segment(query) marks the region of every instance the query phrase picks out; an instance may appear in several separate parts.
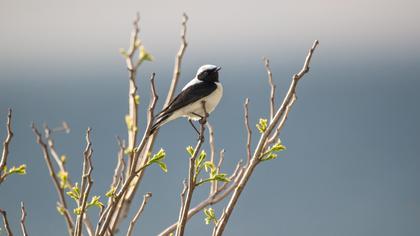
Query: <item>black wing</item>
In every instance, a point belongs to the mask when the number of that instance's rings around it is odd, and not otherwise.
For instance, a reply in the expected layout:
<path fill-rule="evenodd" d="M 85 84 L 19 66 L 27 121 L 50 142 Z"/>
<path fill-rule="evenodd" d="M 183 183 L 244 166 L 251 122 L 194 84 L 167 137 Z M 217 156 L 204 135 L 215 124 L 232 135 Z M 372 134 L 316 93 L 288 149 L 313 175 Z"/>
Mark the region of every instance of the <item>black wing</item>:
<path fill-rule="evenodd" d="M 200 82 L 189 87 L 184 90 L 174 98 L 168 106 L 163 110 L 161 112 L 158 116 L 158 117 L 162 117 L 168 115 L 177 110 L 183 107 L 209 95 L 214 91 L 217 89 L 217 85 L 215 83 L 211 82 Z"/>
<path fill-rule="evenodd" d="M 153 133 L 164 123 L 166 119 L 170 117 L 173 112 L 183 107 L 211 94 L 211 93 L 217 89 L 217 85 L 213 82 L 200 82 L 189 87 L 184 90 L 173 99 L 166 108 L 161 111 L 156 118 L 157 122 L 153 125 L 151 129 L 151 133 Z"/>

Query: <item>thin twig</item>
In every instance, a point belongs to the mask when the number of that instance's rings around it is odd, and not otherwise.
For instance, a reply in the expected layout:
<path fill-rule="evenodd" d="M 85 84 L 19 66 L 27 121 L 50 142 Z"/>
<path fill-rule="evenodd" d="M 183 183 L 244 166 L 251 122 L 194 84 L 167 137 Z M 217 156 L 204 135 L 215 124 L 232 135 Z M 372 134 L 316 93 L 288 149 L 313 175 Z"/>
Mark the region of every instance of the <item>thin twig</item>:
<path fill-rule="evenodd" d="M 27 230 L 25 224 L 26 216 L 27 214 L 25 209 L 24 204 L 25 203 L 21 202 L 21 215 L 20 224 L 22 232 L 22 235 L 24 236 L 28 236 Z"/>
<path fill-rule="evenodd" d="M 145 194 L 143 198 L 143 201 L 140 207 L 133 218 L 129 225 L 128 231 L 126 235 L 129 236 L 131 236 L 134 229 L 134 227 L 139 218 L 143 211 L 150 197 L 152 197 L 152 193 L 150 192 L 149 192 Z"/>
<path fill-rule="evenodd" d="M 259 142 L 252 158 L 232 196 L 227 206 L 223 212 L 217 225 L 213 236 L 221 236 L 223 233 L 230 216 L 242 192 L 254 170 L 257 165 L 261 160 L 260 159 L 262 151 L 265 149 L 267 139 L 272 131 L 277 126 L 280 119 L 284 114 L 288 105 L 296 92 L 296 87 L 298 82 L 309 70 L 309 65 L 314 51 L 318 44 L 317 39 L 313 44 L 308 53 L 301 71 L 293 76 L 288 92 L 285 97 L 281 106 L 277 111 L 271 122 L 264 133 L 261 136 Z"/>
<path fill-rule="evenodd" d="M 9 221 L 8 223 L 7 215 L 6 211 L 5 211 L 2 209 L 0 209 L 0 212 L 3 216 L 4 226 L 6 230 L 8 236 L 13 236 L 13 234 L 10 228 Z"/>
<path fill-rule="evenodd" d="M 118 135 L 117 137 L 117 141 L 119 149 L 118 153 L 117 158 L 118 159 L 116 167 L 115 166 L 112 182 L 110 186 L 110 190 L 113 189 L 117 189 L 117 186 L 119 181 L 123 175 L 125 166 L 124 155 L 125 145 L 124 140 L 122 140 Z M 112 199 L 113 198 L 109 198 L 108 205 L 111 203 Z"/>
<path fill-rule="evenodd" d="M 185 201 L 181 209 L 180 219 L 179 217 L 176 233 L 176 236 L 183 236 L 184 234 L 187 221 L 187 218 L 192 198 L 193 192 L 195 188 L 196 184 L 195 165 L 195 161 L 199 154 L 202 145 L 204 141 L 205 124 L 207 121 L 208 114 L 206 110 L 205 101 L 202 101 L 202 108 L 204 112 L 204 117 L 200 121 L 201 126 L 200 129 L 200 133 L 199 138 L 193 153 L 189 160 L 189 165 L 188 186 Z"/>
<path fill-rule="evenodd" d="M 4 172 L 4 167 L 6 166 L 9 152 L 9 145 L 12 139 L 13 135 L 12 128 L 11 130 L 12 116 L 12 109 L 9 109 L 7 119 L 6 125 L 7 127 L 7 135 L 3 143 L 3 147 L 2 154 L 0 162 L 0 185 L 6 177 L 6 174 L 2 174 L 3 170 Z"/>
<path fill-rule="evenodd" d="M 61 126 L 50 129 L 47 124 L 44 124 L 44 132 L 51 155 L 57 164 L 60 170 L 58 171 L 63 174 L 67 174 L 68 172 L 65 165 L 65 160 L 61 159 L 55 147 L 54 139 L 52 138 L 52 134 L 56 132 L 64 132 L 68 134 L 70 131 L 70 127 L 67 122 L 63 121 L 61 125 Z M 85 226 L 89 236 L 93 236 L 94 234 L 94 230 L 90 219 L 86 213 L 83 217 L 83 223 Z M 73 185 L 71 180 L 69 176 L 67 175 L 66 181 L 67 182 L 62 184 L 71 186 Z M 66 188 L 65 186 L 62 188 Z"/>
<path fill-rule="evenodd" d="M 214 131 L 212 127 L 208 121 L 206 124 L 209 131 L 209 137 L 210 155 L 210 162 L 213 163 L 214 163 L 215 151 L 214 134 Z M 212 181 L 210 187 L 210 194 L 214 192 L 215 191 L 217 187 L 216 185 L 217 181 Z"/>
<path fill-rule="evenodd" d="M 49 147 L 50 152 L 53 158 L 57 164 L 61 172 L 65 173 L 67 171 L 63 162 L 60 158 L 55 148 L 54 140 L 52 138 L 52 134 L 54 129 L 50 129 L 45 123 L 44 126 L 44 132 L 47 143 Z"/>
<path fill-rule="evenodd" d="M 70 214 L 69 213 L 65 197 L 64 189 L 60 186 L 60 183 L 56 174 L 49 154 L 47 145 L 45 143 L 42 139 L 42 135 L 41 134 L 36 127 L 34 123 L 32 123 L 32 128 L 34 135 L 35 133 L 36 141 L 40 146 L 43 153 L 44 159 L 49 171 L 52 180 L 57 192 L 60 201 L 60 205 L 59 207 L 63 209 L 63 215 L 66 221 L 68 234 L 71 236 L 73 235 L 73 220 Z"/>
<path fill-rule="evenodd" d="M 275 98 L 276 86 L 273 82 L 272 76 L 272 72 L 270 67 L 269 60 L 268 58 L 263 58 L 265 68 L 267 72 L 269 85 L 271 90 L 270 95 L 270 103 L 269 101 L 270 107 L 270 120 L 272 120 L 274 116 L 275 106 Z"/>
<path fill-rule="evenodd" d="M 289 112 L 290 112 L 291 108 L 297 99 L 295 94 L 293 94 L 292 98 L 287 106 L 284 114 L 282 118 L 279 123 L 279 124 L 271 138 L 267 141 L 267 145 L 269 145 L 273 143 L 279 136 L 282 129 L 284 125 L 286 120 L 287 120 Z"/>
<path fill-rule="evenodd" d="M 140 64 L 133 66 L 134 62 L 133 61 L 134 54 L 141 45 L 140 39 L 138 38 L 139 30 L 140 32 L 139 25 L 140 17 L 138 11 L 133 22 L 133 29 L 131 35 L 129 49 L 125 56 L 127 68 L 129 75 L 129 111 L 127 123 L 128 127 L 128 149 L 133 150 L 136 144 L 137 135 L 138 127 L 137 128 L 138 122 L 138 102 L 136 102 L 137 90 L 136 78 L 137 76 L 137 70 Z M 130 159 L 133 159 L 134 152 L 131 152 Z"/>
<path fill-rule="evenodd" d="M 88 127 L 86 134 L 86 147 L 84 153 L 83 169 L 82 173 L 81 190 L 81 194 L 78 200 L 78 207 L 80 207 L 80 213 L 77 217 L 76 225 L 75 236 L 82 236 L 82 224 L 86 208 L 87 202 L 91 188 L 93 183 L 91 175 L 93 168 L 91 159 L 93 151 L 92 150 L 92 146 L 90 138 L 90 131 L 92 130 Z"/>
<path fill-rule="evenodd" d="M 216 173 L 220 173 L 221 167 L 224 160 L 224 154 L 225 150 L 223 149 L 221 149 L 219 153 L 219 161 L 216 168 Z M 219 187 L 218 186 L 218 181 L 212 181 L 213 184 L 214 182 L 214 191 L 210 193 L 213 194 L 218 191 Z"/>
<path fill-rule="evenodd" d="M 164 107 L 166 107 L 171 101 L 174 95 L 180 75 L 181 71 L 181 67 L 182 61 L 186 48 L 188 44 L 186 40 L 186 36 L 187 26 L 188 17 L 186 13 L 183 13 L 182 21 L 181 38 L 181 44 L 178 52 L 176 56 L 174 68 L 173 75 L 171 83 L 165 103 Z"/>
<path fill-rule="evenodd" d="M 251 159 L 251 148 L 252 136 L 252 132 L 249 123 L 249 111 L 248 107 L 249 103 L 249 99 L 247 97 L 244 104 L 244 121 L 247 132 L 247 141 L 246 145 L 247 155 L 247 163 L 249 163 Z"/>

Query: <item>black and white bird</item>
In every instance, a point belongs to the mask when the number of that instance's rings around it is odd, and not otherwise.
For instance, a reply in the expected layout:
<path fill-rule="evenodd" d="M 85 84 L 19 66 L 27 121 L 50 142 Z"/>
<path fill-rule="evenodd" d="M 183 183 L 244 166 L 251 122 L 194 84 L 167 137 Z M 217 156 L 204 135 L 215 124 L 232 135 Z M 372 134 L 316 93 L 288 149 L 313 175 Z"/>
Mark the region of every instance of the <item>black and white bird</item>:
<path fill-rule="evenodd" d="M 168 106 L 159 113 L 156 118 L 156 122 L 151 129 L 151 133 L 153 133 L 164 124 L 180 117 L 187 117 L 192 126 L 197 130 L 191 120 L 198 120 L 206 116 L 204 113 L 203 108 L 202 101 L 205 101 L 205 107 L 208 114 L 212 112 L 221 100 L 223 93 L 223 88 L 219 80 L 218 71 L 222 68 L 214 65 L 204 65 L 199 68 L 195 77 L 188 83 L 184 87 L 180 93 L 170 102 Z"/>

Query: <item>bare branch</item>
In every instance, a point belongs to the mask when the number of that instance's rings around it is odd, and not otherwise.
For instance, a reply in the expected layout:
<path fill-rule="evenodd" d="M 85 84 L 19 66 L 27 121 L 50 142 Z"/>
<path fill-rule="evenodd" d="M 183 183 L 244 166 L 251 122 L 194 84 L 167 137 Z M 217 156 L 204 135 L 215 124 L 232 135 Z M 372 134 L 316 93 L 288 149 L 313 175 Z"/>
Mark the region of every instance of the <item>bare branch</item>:
<path fill-rule="evenodd" d="M 182 217 L 183 209 L 185 202 L 185 195 L 187 191 L 188 188 L 187 181 L 185 178 L 183 181 L 183 188 L 180 194 L 180 200 L 181 204 L 179 214 L 179 218 L 181 218 Z"/>
<path fill-rule="evenodd" d="M 212 127 L 208 121 L 206 124 L 209 131 L 209 137 L 210 155 L 210 162 L 214 163 L 215 150 L 214 135 L 214 131 Z M 217 187 L 216 183 L 218 182 L 216 181 L 212 181 L 210 187 L 210 194 L 214 192 L 215 191 Z"/>
<path fill-rule="evenodd" d="M 47 143 L 51 154 L 53 158 L 57 164 L 61 172 L 66 173 L 67 171 L 65 166 L 63 160 L 61 160 L 55 148 L 54 140 L 52 138 L 52 133 L 56 131 L 53 130 L 59 130 L 59 128 L 50 129 L 45 123 L 44 128 L 44 132 L 46 140 L 47 138 Z M 67 124 L 68 123 L 62 122 L 66 124 L 66 126 L 67 127 L 63 128 L 64 130 L 68 129 L 69 131 L 69 127 Z M 71 181 L 69 180 L 68 180 L 69 182 Z"/>
<path fill-rule="evenodd" d="M 91 176 L 93 168 L 91 159 L 92 155 L 92 146 L 90 138 L 90 133 L 91 129 L 89 127 L 86 132 L 86 147 L 84 153 L 83 169 L 82 173 L 81 190 L 81 194 L 78 200 L 78 206 L 80 209 L 80 213 L 77 218 L 75 234 L 73 235 L 78 236 L 82 236 L 82 224 L 87 204 L 87 200 L 93 183 Z"/>
<path fill-rule="evenodd" d="M 223 149 L 221 149 L 219 153 L 219 161 L 217 165 L 216 171 L 218 172 L 216 173 L 220 173 L 222 162 L 223 164 L 224 158 L 224 154 L 225 150 Z M 213 191 L 209 194 L 213 194 L 217 192 L 219 188 L 218 185 L 218 181 L 212 181 L 213 184 L 214 182 L 214 191 Z"/>
<path fill-rule="evenodd" d="M 9 223 L 7 218 L 7 214 L 6 211 L 5 211 L 2 209 L 0 209 L 0 212 L 3 216 L 4 226 L 6 230 L 8 236 L 13 236 L 13 234 L 10 228 Z"/>
<path fill-rule="evenodd" d="M 134 54 L 139 47 L 141 46 L 141 42 L 138 36 L 140 30 L 139 27 L 139 23 L 140 19 L 138 11 L 133 22 L 133 29 L 131 35 L 129 49 L 127 53 L 129 55 L 125 55 L 126 62 L 129 75 L 129 113 L 127 118 L 126 116 L 126 120 L 128 131 L 128 150 L 133 150 L 136 144 L 137 135 L 138 127 L 138 97 L 136 100 L 137 94 L 137 83 L 136 85 L 137 70 L 140 64 L 133 66 Z M 133 159 L 134 152 L 130 152 L 130 159 Z"/>
<path fill-rule="evenodd" d="M 187 219 L 188 214 L 192 198 L 193 192 L 195 188 L 196 184 L 195 165 L 195 161 L 199 154 L 202 145 L 204 141 L 205 125 L 207 121 L 208 114 L 206 110 L 205 101 L 202 101 L 202 106 L 204 113 L 204 117 L 200 121 L 201 126 L 199 138 L 193 153 L 189 160 L 189 165 L 188 186 L 185 201 L 181 209 L 181 213 L 178 222 L 176 233 L 177 236 L 183 236 L 185 230 Z"/>
<path fill-rule="evenodd" d="M 129 236 L 131 236 L 134 229 L 134 227 L 139 218 L 145 207 L 150 197 L 152 197 L 152 193 L 150 192 L 149 192 L 145 194 L 143 198 L 143 201 L 140 207 L 132 220 L 129 225 L 128 231 L 126 235 Z"/>
<path fill-rule="evenodd" d="M 247 155 L 247 163 L 249 163 L 251 159 L 251 148 L 252 136 L 252 132 L 249 123 L 249 111 L 248 107 L 249 103 L 249 99 L 247 97 L 244 104 L 244 121 L 247 132 L 247 141 L 246 145 Z"/>
<path fill-rule="evenodd" d="M 22 233 L 23 236 L 28 236 L 28 235 L 25 224 L 26 216 L 27 214 L 25 210 L 24 204 L 25 203 L 21 202 L 21 217 L 20 222 Z"/>
<path fill-rule="evenodd" d="M 276 128 L 275 132 L 269 140 L 267 141 L 267 145 L 269 145 L 271 144 L 278 138 L 281 131 L 286 121 L 291 108 L 296 100 L 297 99 L 295 94 L 293 94 L 292 98 L 287 106 L 284 114 L 282 118 L 279 123 L 278 127 Z"/>
<path fill-rule="evenodd" d="M 47 145 L 45 143 L 42 139 L 42 135 L 41 134 L 36 127 L 34 123 L 32 123 L 32 129 L 34 134 L 36 138 L 37 143 L 39 144 L 43 153 L 44 159 L 49 171 L 52 180 L 57 192 L 60 202 L 60 206 L 58 207 L 62 208 L 63 215 L 66 221 L 67 225 L 68 234 L 71 236 L 73 235 L 73 221 L 70 214 L 69 213 L 65 197 L 64 190 L 60 185 L 59 181 L 52 164 Z"/>
<path fill-rule="evenodd" d="M 4 172 L 4 167 L 6 166 L 9 152 L 9 145 L 12 139 L 13 135 L 12 128 L 11 130 L 12 114 L 12 109 L 9 109 L 7 119 L 6 125 L 7 127 L 7 135 L 3 143 L 3 147 L 2 154 L 0 162 L 0 184 L 2 183 L 6 176 L 6 174 L 2 174 L 3 170 Z"/>
<path fill-rule="evenodd" d="M 309 51 L 302 69 L 299 73 L 294 75 L 287 94 L 286 95 L 281 106 L 277 111 L 270 124 L 267 128 L 265 132 L 261 136 L 259 142 L 252 158 L 237 186 L 226 208 L 222 214 L 218 223 L 217 224 L 216 229 L 213 235 L 216 236 L 221 236 L 223 233 L 230 216 L 245 186 L 253 172 L 253 171 L 260 161 L 261 155 L 266 146 L 266 142 L 268 137 L 274 128 L 277 126 L 280 119 L 285 113 L 287 106 L 293 98 L 295 96 L 297 83 L 309 70 L 309 66 L 313 53 L 318 43 L 317 39 Z"/>
<path fill-rule="evenodd" d="M 181 67 L 182 61 L 183 56 L 187 47 L 186 34 L 188 17 L 184 12 L 182 21 L 181 40 L 181 45 L 177 55 L 175 61 L 173 76 L 171 83 L 165 102 L 164 107 L 166 107 L 172 99 L 175 92 L 181 71 Z M 140 171 L 138 175 L 134 178 L 130 188 L 125 195 L 123 201 L 121 205 L 121 209 L 124 213 L 118 218 L 126 218 L 130 205 L 138 187 L 143 177 L 144 173 L 143 171 Z M 141 158 L 137 165 L 138 170 L 147 163 L 148 157 L 148 153 L 152 152 L 153 147 L 154 143 L 158 130 L 154 134 L 148 135 L 147 142 L 145 146 L 140 149 L 141 143 L 137 147 L 136 151 L 136 155 L 141 155 Z M 117 222 L 111 224 L 114 229 L 118 226 L 119 221 L 115 221 Z M 127 176 L 129 175 L 127 172 Z"/>
<path fill-rule="evenodd" d="M 270 120 L 272 120 L 274 116 L 275 106 L 275 96 L 276 86 L 273 82 L 272 76 L 272 72 L 270 67 L 269 60 L 268 58 L 263 58 L 264 64 L 267 72 L 268 78 L 269 83 L 271 91 L 270 94 Z"/>
<path fill-rule="evenodd" d="M 187 26 L 188 17 L 186 13 L 183 13 L 182 21 L 181 40 L 181 44 L 178 52 L 176 56 L 173 74 L 173 77 L 171 83 L 165 103 L 164 107 L 165 107 L 169 104 L 173 97 L 175 92 L 180 75 L 181 71 L 181 65 L 184 53 L 188 44 L 186 40 L 186 36 Z"/>

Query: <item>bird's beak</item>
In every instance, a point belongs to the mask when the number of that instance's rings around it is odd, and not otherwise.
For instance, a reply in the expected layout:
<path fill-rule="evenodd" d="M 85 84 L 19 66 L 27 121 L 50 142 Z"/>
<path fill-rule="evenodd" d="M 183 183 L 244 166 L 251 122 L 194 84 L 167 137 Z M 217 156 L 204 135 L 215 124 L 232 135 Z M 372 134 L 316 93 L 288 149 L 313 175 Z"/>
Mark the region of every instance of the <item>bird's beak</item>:
<path fill-rule="evenodd" d="M 218 67 L 214 70 L 217 72 L 222 68 L 220 67 Z"/>

